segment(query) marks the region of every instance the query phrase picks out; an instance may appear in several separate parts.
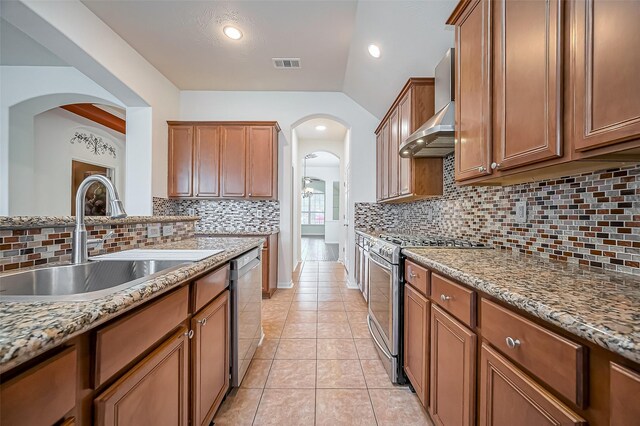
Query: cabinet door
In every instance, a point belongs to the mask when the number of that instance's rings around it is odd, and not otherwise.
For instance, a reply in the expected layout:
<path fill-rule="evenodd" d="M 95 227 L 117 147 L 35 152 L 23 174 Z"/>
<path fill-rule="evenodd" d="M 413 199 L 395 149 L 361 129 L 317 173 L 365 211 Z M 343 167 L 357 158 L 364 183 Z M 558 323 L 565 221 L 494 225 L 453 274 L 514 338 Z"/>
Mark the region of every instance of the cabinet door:
<path fill-rule="evenodd" d="M 246 172 L 247 142 L 246 127 L 242 126 L 223 126 L 221 133 L 221 155 L 222 197 L 245 197 L 246 193 Z"/>
<path fill-rule="evenodd" d="M 439 425 L 471 425 L 475 423 L 474 413 L 475 389 L 475 383 L 476 335 L 452 317 L 435 305 L 431 305 L 431 346 L 430 379 L 430 412 L 434 421 Z"/>
<path fill-rule="evenodd" d="M 399 118 L 398 109 L 396 108 L 391 115 L 389 119 L 389 159 L 388 157 L 389 165 L 389 198 L 397 197 L 399 194 L 399 164 L 400 160 L 399 151 Z"/>
<path fill-rule="evenodd" d="M 198 426 L 209 425 L 225 395 L 229 387 L 230 367 L 229 363 L 230 343 L 230 314 L 229 291 L 227 290 L 219 296 L 192 319 L 193 340 L 192 367 L 192 392 L 193 423 Z"/>
<path fill-rule="evenodd" d="M 383 174 L 383 134 L 381 130 L 376 136 L 376 167 L 375 171 L 376 175 L 376 200 L 379 201 L 382 199 L 382 184 L 384 175 Z"/>
<path fill-rule="evenodd" d="M 582 150 L 608 145 L 621 141 L 640 137 L 640 77 L 640 47 L 640 1 L 603 1 L 585 0 L 573 2 L 574 8 L 571 24 L 575 32 L 575 46 L 571 53 L 571 87 L 575 104 L 573 110 L 573 136 L 575 149 Z"/>
<path fill-rule="evenodd" d="M 491 39 L 490 24 L 491 0 L 471 0 L 456 28 L 456 82 L 455 107 L 456 111 L 455 140 L 455 178 L 459 181 L 491 174 L 491 96 L 490 43 Z"/>
<path fill-rule="evenodd" d="M 188 425 L 188 338 L 185 328 L 168 340 L 134 367 L 120 379 L 96 398 L 95 403 L 96 424 L 100 426 L 151 425 L 165 426 Z"/>
<path fill-rule="evenodd" d="M 168 196 L 184 197 L 193 195 L 192 188 L 193 158 L 193 126 L 169 126 L 168 153 L 169 160 L 168 175 Z"/>
<path fill-rule="evenodd" d="M 516 424 L 523 426 L 584 425 L 585 421 L 510 363 L 485 343 L 483 342 L 481 352 L 480 405 L 479 414 L 481 426 L 487 425 L 496 426 L 510 426 Z"/>
<path fill-rule="evenodd" d="M 427 406 L 428 384 L 428 365 L 429 359 L 428 344 L 429 314 L 429 304 L 427 299 L 409 285 L 405 285 L 404 308 L 404 369 L 420 400 L 425 407 Z"/>
<path fill-rule="evenodd" d="M 398 105 L 399 121 L 399 143 L 401 144 L 409 137 L 413 130 L 413 122 L 411 114 L 412 108 L 412 90 L 409 90 L 405 96 L 400 100 Z M 404 158 L 400 157 L 399 162 L 399 195 L 407 195 L 413 192 L 412 182 L 413 162 L 410 158 Z"/>
<path fill-rule="evenodd" d="M 621 426 L 637 424 L 640 414 L 640 406 L 638 403 L 638 397 L 640 394 L 640 374 L 611 362 L 610 372 L 611 376 L 610 383 L 610 426 Z"/>
<path fill-rule="evenodd" d="M 389 198 L 390 191 L 389 184 L 390 181 L 389 176 L 390 171 L 389 168 L 390 163 L 389 162 L 390 140 L 389 133 L 389 120 L 384 125 L 381 131 L 382 139 L 382 144 L 381 142 L 382 149 L 381 168 L 378 173 L 381 173 L 381 199 L 384 200 Z"/>
<path fill-rule="evenodd" d="M 273 127 L 263 126 L 252 126 L 248 128 L 248 156 L 247 171 L 248 197 L 253 198 L 271 198 L 275 197 L 275 177 L 277 173 L 275 156 L 277 155 L 275 149 L 277 142 L 274 138 L 274 134 Z"/>
<path fill-rule="evenodd" d="M 194 196 L 215 197 L 219 196 L 220 154 L 220 126 L 197 126 L 195 129 L 195 145 L 194 168 Z"/>
<path fill-rule="evenodd" d="M 270 291 L 269 268 L 269 247 L 264 247 L 261 252 L 262 256 L 262 286 L 263 296 L 271 297 Z"/>
<path fill-rule="evenodd" d="M 562 156 L 562 63 L 561 57 L 562 35 L 562 16 L 563 2 L 559 0 L 538 1 L 534 0 L 514 1 L 500 0 L 494 3 L 493 48 L 493 115 L 494 161 L 491 168 L 502 170 Z"/>

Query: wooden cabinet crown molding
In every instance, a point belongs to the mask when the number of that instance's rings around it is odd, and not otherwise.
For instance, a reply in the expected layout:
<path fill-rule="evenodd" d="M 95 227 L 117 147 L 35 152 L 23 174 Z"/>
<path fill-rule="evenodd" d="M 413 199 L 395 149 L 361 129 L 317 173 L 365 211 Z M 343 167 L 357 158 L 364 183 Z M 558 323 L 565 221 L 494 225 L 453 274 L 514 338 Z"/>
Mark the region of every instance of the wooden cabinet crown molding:
<path fill-rule="evenodd" d="M 278 132 L 282 131 L 277 121 L 181 121 L 173 120 L 166 123 L 170 126 L 182 125 L 189 126 L 264 126 L 275 127 L 276 131 Z"/>

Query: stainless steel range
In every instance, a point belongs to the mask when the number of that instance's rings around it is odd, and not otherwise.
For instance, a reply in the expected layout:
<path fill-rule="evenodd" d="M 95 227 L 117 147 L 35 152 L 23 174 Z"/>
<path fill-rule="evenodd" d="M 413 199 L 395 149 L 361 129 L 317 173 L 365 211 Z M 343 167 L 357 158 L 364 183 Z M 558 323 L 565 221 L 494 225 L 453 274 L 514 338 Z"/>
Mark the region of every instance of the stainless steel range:
<path fill-rule="evenodd" d="M 376 344 L 380 358 L 383 362 L 393 383 L 402 384 L 406 381 L 402 368 L 402 343 L 403 317 L 402 306 L 404 282 L 404 258 L 401 249 L 411 247 L 466 248 L 486 248 L 484 244 L 470 241 L 426 235 L 390 234 L 381 234 L 377 237 L 372 237 L 367 259 L 368 265 L 368 326 L 373 339 Z"/>

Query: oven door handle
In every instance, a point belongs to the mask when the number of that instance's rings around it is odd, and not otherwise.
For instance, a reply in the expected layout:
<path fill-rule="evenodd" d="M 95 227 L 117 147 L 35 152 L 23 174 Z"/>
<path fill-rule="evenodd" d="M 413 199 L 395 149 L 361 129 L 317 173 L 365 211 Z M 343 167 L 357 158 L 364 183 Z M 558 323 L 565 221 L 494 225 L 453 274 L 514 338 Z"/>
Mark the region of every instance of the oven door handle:
<path fill-rule="evenodd" d="M 385 265 L 375 260 L 374 256 L 377 256 L 374 254 L 369 254 L 369 260 L 373 262 L 373 263 L 387 271 L 391 271 L 391 267 L 389 265 Z"/>
<path fill-rule="evenodd" d="M 380 344 L 375 335 L 375 334 L 372 329 L 371 324 L 371 320 L 370 315 L 367 315 L 367 324 L 372 338 L 376 344 L 385 355 L 387 358 L 391 359 L 392 355 L 385 349 L 383 345 Z"/>

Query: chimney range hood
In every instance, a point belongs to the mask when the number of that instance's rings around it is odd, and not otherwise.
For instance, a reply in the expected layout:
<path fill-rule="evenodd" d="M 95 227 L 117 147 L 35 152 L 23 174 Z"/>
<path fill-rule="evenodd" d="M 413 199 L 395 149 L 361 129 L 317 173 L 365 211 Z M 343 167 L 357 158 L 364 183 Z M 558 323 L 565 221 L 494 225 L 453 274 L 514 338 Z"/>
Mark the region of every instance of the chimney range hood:
<path fill-rule="evenodd" d="M 454 88 L 455 76 L 454 49 L 450 48 L 436 67 L 435 74 L 435 108 L 437 112 L 425 123 L 406 139 L 399 148 L 399 155 L 404 158 L 419 157 L 444 157 L 454 151 L 454 133 L 455 117 Z"/>

